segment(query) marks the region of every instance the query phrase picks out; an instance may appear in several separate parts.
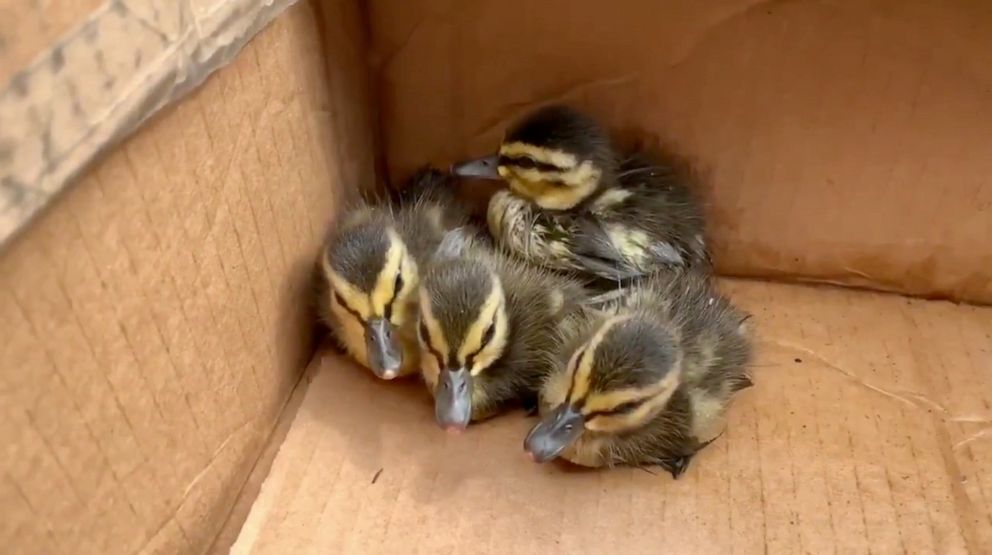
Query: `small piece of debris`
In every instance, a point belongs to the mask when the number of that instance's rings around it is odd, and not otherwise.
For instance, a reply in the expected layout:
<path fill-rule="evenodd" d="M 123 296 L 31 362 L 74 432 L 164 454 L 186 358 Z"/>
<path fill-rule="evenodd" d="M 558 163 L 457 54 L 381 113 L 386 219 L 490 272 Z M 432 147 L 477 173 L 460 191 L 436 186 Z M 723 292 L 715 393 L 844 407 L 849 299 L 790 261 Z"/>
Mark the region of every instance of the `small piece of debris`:
<path fill-rule="evenodd" d="M 383 472 L 383 468 L 379 468 L 376 472 L 372 478 L 371 483 L 371 484 L 375 484 L 382 473 Z"/>
<path fill-rule="evenodd" d="M 794 359 L 795 364 L 796 363 L 802 363 L 802 359 L 797 357 L 797 358 Z"/>

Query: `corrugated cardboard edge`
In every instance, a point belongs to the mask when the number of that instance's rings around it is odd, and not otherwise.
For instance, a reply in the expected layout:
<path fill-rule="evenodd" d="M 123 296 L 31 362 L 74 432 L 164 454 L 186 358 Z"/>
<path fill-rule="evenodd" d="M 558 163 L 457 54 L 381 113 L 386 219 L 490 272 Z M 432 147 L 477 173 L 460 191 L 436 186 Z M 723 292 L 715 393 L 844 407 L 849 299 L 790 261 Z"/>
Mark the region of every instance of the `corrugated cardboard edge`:
<path fill-rule="evenodd" d="M 0 89 L 0 248 L 4 245 L 95 158 L 138 128 L 149 117 L 197 87 L 211 74 L 231 61 L 247 42 L 296 0 L 217 0 L 211 4 L 202 1 L 158 2 L 151 0 L 110 0 Z"/>
<path fill-rule="evenodd" d="M 250 472 L 212 545 L 207 549 L 207 553 L 228 553 L 244 529 L 249 515 L 274 462 L 279 450 L 291 427 L 308 388 L 320 366 L 320 358 L 315 356 L 311 361 L 280 413 L 278 420 L 274 424 L 264 447 Z M 251 526 L 258 527 L 257 522 Z"/>

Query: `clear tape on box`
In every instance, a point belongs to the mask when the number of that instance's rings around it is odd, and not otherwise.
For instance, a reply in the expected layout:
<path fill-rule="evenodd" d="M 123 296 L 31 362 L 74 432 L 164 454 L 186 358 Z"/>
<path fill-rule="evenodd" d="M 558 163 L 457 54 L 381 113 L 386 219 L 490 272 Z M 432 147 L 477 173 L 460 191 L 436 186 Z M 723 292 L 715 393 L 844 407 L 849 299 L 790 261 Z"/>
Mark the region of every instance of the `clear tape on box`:
<path fill-rule="evenodd" d="M 211 74 L 231 61 L 250 39 L 297 0 L 109 0 L 0 88 L 0 246 L 4 245 L 97 156 L 137 129 L 150 116 L 200 85 Z"/>

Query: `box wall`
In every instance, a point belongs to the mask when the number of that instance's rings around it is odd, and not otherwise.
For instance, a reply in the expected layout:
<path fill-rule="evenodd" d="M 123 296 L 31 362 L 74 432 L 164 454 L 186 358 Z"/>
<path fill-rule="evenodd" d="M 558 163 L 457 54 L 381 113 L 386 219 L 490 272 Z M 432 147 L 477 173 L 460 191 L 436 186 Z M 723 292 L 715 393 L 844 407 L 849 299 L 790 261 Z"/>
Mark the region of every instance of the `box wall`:
<path fill-rule="evenodd" d="M 992 13 L 988 3 L 965 0 L 873 0 L 866 2 L 729 0 L 717 2 L 627 0 L 610 4 L 588 1 L 414 0 L 402 3 L 380 0 L 369 2 L 387 160 L 394 181 L 427 160 L 440 164 L 494 150 L 507 124 L 536 105 L 552 101 L 569 102 L 598 116 L 623 138 L 665 145 L 690 158 L 701 174 L 718 270 L 726 274 L 822 281 L 992 303 L 992 206 L 992 63 Z"/>
<path fill-rule="evenodd" d="M 362 106 L 366 76 L 356 47 L 343 39 L 329 50 L 341 63 L 329 79 L 312 5 L 301 3 L 287 11 L 199 90 L 161 114 L 96 165 L 9 246 L 0 259 L 0 399 L 1 468 L 0 503 L 4 508 L 0 542 L 26 553 L 201 552 L 213 542 L 312 351 L 310 340 L 313 317 L 308 308 L 309 273 L 324 229 L 340 200 L 374 179 L 368 107 Z M 340 36 L 354 38 L 340 20 Z"/>

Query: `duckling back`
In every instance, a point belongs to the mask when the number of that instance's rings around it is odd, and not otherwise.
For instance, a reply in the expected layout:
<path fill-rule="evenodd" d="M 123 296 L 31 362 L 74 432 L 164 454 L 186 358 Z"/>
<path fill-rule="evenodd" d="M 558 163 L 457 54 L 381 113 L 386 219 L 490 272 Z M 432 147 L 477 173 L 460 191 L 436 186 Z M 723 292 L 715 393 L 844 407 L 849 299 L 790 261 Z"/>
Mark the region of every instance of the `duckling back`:
<path fill-rule="evenodd" d="M 681 359 L 680 383 L 666 407 L 641 433 L 641 440 L 633 444 L 642 452 L 653 451 L 670 463 L 682 457 L 685 465 L 694 453 L 718 437 L 725 428 L 727 411 L 734 395 L 753 384 L 746 371 L 752 355 L 747 321 L 749 316 L 736 308 L 715 290 L 709 278 L 703 272 L 688 270 L 658 272 L 632 291 L 628 306 L 636 314 L 669 322 L 678 342 Z"/>
<path fill-rule="evenodd" d="M 620 247 L 617 256 L 630 274 L 646 275 L 659 269 L 686 268 L 709 270 L 710 258 L 706 243 L 705 219 L 700 200 L 692 185 L 689 174 L 672 161 L 658 155 L 635 153 L 621 163 L 613 185 L 609 184 L 590 201 L 590 211 L 607 227 L 620 223 L 633 244 L 629 251 L 623 247 L 625 237 L 622 232 L 611 243 Z"/>
<path fill-rule="evenodd" d="M 656 313 L 658 317 L 668 319 L 679 332 L 683 358 L 683 383 L 690 387 L 727 396 L 752 384 L 745 372 L 752 356 L 749 330 L 747 324 L 750 316 L 736 308 L 728 299 L 717 292 L 708 276 L 701 271 L 678 270 L 656 273 L 640 286 L 631 290 L 628 306 L 648 314 Z"/>
<path fill-rule="evenodd" d="M 420 265 L 423 266 L 433 255 L 445 234 L 451 230 L 464 227 L 475 231 L 475 227 L 469 227 L 469 210 L 456 197 L 452 177 L 434 168 L 422 169 L 410 179 L 391 207 L 397 230 Z"/>
<path fill-rule="evenodd" d="M 498 273 L 502 276 L 507 288 L 507 309 L 511 322 L 510 345 L 500 365 L 506 369 L 505 380 L 497 380 L 493 387 L 504 381 L 510 383 L 525 396 L 525 405 L 536 408 L 539 388 L 553 367 L 564 337 L 564 326 L 569 326 L 583 309 L 588 293 L 580 281 L 570 276 L 551 272 L 522 263 L 503 252 L 497 252 L 494 263 Z"/>
<path fill-rule="evenodd" d="M 673 161 L 640 153 L 624 158 L 615 152 L 604 129 L 588 116 L 563 106 L 547 106 L 532 113 L 508 131 L 497 156 L 456 164 L 454 172 L 461 176 L 499 178 L 508 182 L 508 188 L 493 195 L 487 210 L 488 226 L 499 244 L 521 258 L 550 269 L 577 272 L 611 283 L 642 278 L 657 270 L 678 267 L 709 267 L 703 211 L 691 188 L 689 174 Z"/>
<path fill-rule="evenodd" d="M 752 383 L 744 371 L 751 355 L 744 323 L 746 317 L 715 292 L 704 272 L 681 270 L 659 273 L 623 291 L 621 296 L 596 310 L 583 309 L 561 326 L 564 336 L 558 361 L 542 388 L 542 421 L 528 436 L 526 446 L 539 461 L 561 456 L 579 465 L 598 467 L 624 464 L 661 465 L 677 476 L 684 470 L 693 454 L 717 437 L 724 427 L 726 411 L 734 394 Z"/>

